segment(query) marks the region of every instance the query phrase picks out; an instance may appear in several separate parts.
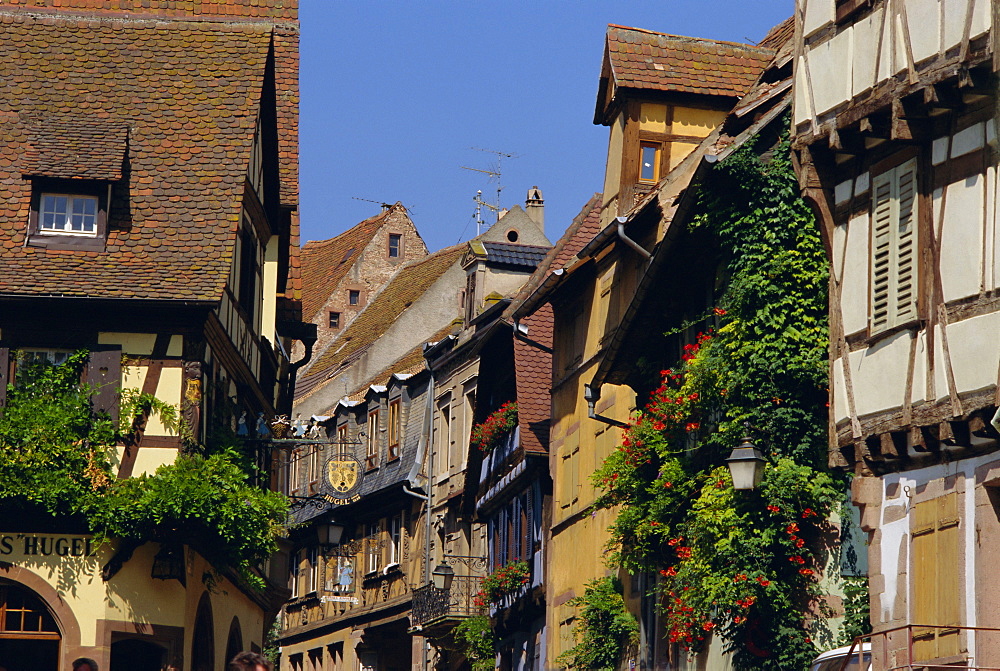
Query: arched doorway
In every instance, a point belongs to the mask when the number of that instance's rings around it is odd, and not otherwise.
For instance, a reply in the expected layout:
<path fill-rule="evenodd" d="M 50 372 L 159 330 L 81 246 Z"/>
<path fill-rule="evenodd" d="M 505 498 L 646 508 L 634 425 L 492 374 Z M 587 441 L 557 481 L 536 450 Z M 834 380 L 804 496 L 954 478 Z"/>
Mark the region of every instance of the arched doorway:
<path fill-rule="evenodd" d="M 54 618 L 42 600 L 32 591 L 18 584 L 5 580 L 0 580 L 0 664 L 9 671 L 58 671 L 61 634 Z"/>
<path fill-rule="evenodd" d="M 215 671 L 214 654 L 214 621 L 208 592 L 206 591 L 201 598 L 197 609 L 193 635 L 191 671 Z"/>
<path fill-rule="evenodd" d="M 243 650 L 243 641 L 240 624 L 238 618 L 234 616 L 230 628 L 227 643 L 225 657 L 222 663 L 227 663 Z"/>
<path fill-rule="evenodd" d="M 161 671 L 164 667 L 166 660 L 166 649 L 160 645 L 146 640 L 132 638 L 116 641 L 111 646 L 110 671 Z"/>

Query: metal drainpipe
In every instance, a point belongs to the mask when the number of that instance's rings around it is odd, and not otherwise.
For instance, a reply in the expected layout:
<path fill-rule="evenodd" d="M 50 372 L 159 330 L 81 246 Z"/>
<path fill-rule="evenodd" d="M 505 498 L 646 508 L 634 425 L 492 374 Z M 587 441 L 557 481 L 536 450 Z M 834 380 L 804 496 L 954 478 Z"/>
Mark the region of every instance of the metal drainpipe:
<path fill-rule="evenodd" d="M 624 224 L 628 221 L 628 217 L 616 217 L 617 229 L 617 233 L 619 238 L 648 261 L 651 261 L 652 257 L 651 253 L 646 250 L 634 240 L 627 236 L 624 229 Z"/>

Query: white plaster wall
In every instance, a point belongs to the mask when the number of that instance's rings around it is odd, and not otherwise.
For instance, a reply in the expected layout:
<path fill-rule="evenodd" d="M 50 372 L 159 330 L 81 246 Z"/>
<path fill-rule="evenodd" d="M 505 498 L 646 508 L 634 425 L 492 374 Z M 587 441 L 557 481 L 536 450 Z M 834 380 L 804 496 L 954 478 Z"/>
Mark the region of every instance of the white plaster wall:
<path fill-rule="evenodd" d="M 984 175 L 976 175 L 948 186 L 941 235 L 941 252 L 942 284 L 945 300 L 950 301 L 979 293 L 982 274 L 981 251 L 983 247 Z M 935 212 L 940 212 L 940 198 L 935 198 Z"/>
<path fill-rule="evenodd" d="M 909 31 L 914 61 L 918 62 L 935 55 L 938 51 L 940 43 L 940 29 L 941 5 L 940 0 L 910 0 L 906 5 Z"/>
<path fill-rule="evenodd" d="M 833 409 L 835 421 L 839 422 L 850 418 L 850 412 L 846 391 L 846 384 L 844 376 L 842 359 L 838 359 L 833 362 L 834 407 Z"/>
<path fill-rule="evenodd" d="M 794 121 L 795 125 L 808 120 L 813 116 L 812 106 L 809 97 L 808 86 L 804 79 L 805 65 L 805 56 L 800 56 L 795 62 L 795 71 L 793 79 L 794 97 L 794 110 L 793 108 Z"/>
<path fill-rule="evenodd" d="M 900 407 L 903 403 L 911 337 L 910 331 L 904 331 L 888 337 L 869 348 L 851 353 L 850 360 L 853 388 L 857 412 L 859 416 L 883 410 Z"/>
<path fill-rule="evenodd" d="M 845 333 L 850 334 L 867 328 L 868 320 L 868 274 L 869 218 L 866 214 L 852 218 L 847 227 L 843 267 L 842 296 L 843 321 Z"/>
<path fill-rule="evenodd" d="M 830 110 L 851 96 L 850 44 L 851 31 L 844 31 L 825 42 L 818 45 L 809 52 L 810 77 L 813 85 L 813 93 L 817 113 L 821 114 Z"/>
<path fill-rule="evenodd" d="M 997 226 L 1000 222 L 1000 198 L 995 197 L 1000 191 L 1000 171 L 994 167 L 990 167 L 988 174 L 994 196 L 992 206 L 989 211 L 990 215 L 989 229 L 991 233 L 991 240 L 988 249 L 992 250 L 992 265 L 989 285 L 994 289 L 1000 288 L 1000 245 L 998 241 L 1000 237 L 1000 231 Z"/>
<path fill-rule="evenodd" d="M 882 14 L 885 10 L 885 2 L 880 10 L 871 14 L 875 30 L 871 47 L 873 51 L 879 51 L 878 62 L 877 80 L 882 81 L 888 78 L 895 70 L 893 63 L 894 52 L 892 48 L 892 41 L 893 23 L 887 19 L 883 25 Z M 881 50 L 877 48 L 881 43 Z M 858 46 L 863 48 L 863 44 Z"/>
<path fill-rule="evenodd" d="M 835 17 L 835 2 L 832 0 L 799 0 L 797 4 L 805 9 L 803 24 L 803 32 L 807 36 L 819 29 L 834 21 Z"/>
<path fill-rule="evenodd" d="M 874 22 L 874 17 L 882 15 L 880 9 L 854 24 L 851 29 L 853 33 L 852 84 L 853 94 L 857 95 L 872 87 L 874 78 L 878 23 Z"/>
<path fill-rule="evenodd" d="M 949 345 L 956 384 L 959 391 L 978 390 L 997 383 L 997 372 L 1000 365 L 1000 312 L 994 312 L 953 323 L 948 326 Z"/>
<path fill-rule="evenodd" d="M 922 330 L 916 336 L 917 339 L 915 355 L 913 381 L 911 392 L 911 402 L 914 404 L 927 399 L 926 388 L 927 354 L 928 343 L 927 342 L 926 331 Z"/>

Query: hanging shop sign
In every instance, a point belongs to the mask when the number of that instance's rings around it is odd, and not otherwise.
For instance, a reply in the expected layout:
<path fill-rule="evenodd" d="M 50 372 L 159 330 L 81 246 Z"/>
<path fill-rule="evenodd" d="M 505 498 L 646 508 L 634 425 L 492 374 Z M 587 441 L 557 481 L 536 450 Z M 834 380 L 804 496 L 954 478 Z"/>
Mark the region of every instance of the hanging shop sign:
<path fill-rule="evenodd" d="M 96 549 L 91 537 L 78 535 L 68 536 L 45 534 L 33 534 L 17 533 L 15 534 L 0 534 L 0 557 L 67 557 L 65 558 L 92 556 L 96 555 Z"/>
<path fill-rule="evenodd" d="M 342 505 L 356 501 L 360 499 L 360 489 L 364 476 L 364 470 L 360 461 L 351 454 L 342 453 L 329 459 L 326 463 L 324 471 L 325 477 L 323 499 L 332 504 Z"/>

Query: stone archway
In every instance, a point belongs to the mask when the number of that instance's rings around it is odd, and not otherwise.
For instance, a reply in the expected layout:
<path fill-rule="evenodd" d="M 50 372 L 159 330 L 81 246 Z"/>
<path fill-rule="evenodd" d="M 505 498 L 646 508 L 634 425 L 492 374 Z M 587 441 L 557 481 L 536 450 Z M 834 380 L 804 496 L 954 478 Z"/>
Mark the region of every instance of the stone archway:
<path fill-rule="evenodd" d="M 27 589 L 41 600 L 55 621 L 61 637 L 59 657 L 61 661 L 61 668 L 70 668 L 70 661 L 81 656 L 100 657 L 97 649 L 90 647 L 82 648 L 80 627 L 75 615 L 70 607 L 56 590 L 42 577 L 23 567 L 0 562 L 0 580 L 15 584 Z"/>
<path fill-rule="evenodd" d="M 215 671 L 214 644 L 214 622 L 209 594 L 206 590 L 202 595 L 197 608 L 193 634 L 192 651 L 191 658 L 192 662 L 191 667 L 192 671 Z"/>
<path fill-rule="evenodd" d="M 60 651 L 62 635 L 55 618 L 45 603 L 35 592 L 16 582 L 0 580 L 0 659 L 7 671 L 58 671 L 60 664 Z"/>

